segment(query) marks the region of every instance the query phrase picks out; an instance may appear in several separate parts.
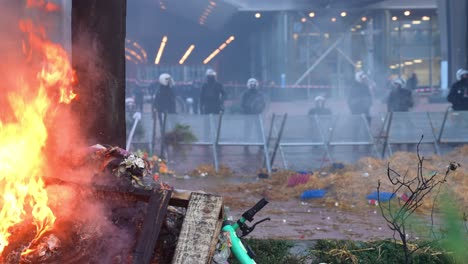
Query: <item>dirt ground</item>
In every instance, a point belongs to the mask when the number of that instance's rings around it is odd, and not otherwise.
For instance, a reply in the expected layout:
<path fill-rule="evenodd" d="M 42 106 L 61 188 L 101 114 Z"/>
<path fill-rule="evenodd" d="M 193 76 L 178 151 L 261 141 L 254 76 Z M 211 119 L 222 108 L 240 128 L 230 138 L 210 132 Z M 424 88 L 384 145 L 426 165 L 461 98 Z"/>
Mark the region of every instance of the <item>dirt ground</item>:
<path fill-rule="evenodd" d="M 223 147 L 219 154 L 220 163 L 227 166 L 221 176 L 208 175 L 204 177 L 194 171 L 197 166 L 212 163 L 212 154 L 210 148 L 200 149 L 194 147 L 181 158 L 172 156 L 169 161 L 169 166 L 176 171 L 177 177 L 166 176 L 161 179 L 177 189 L 200 191 L 218 194 L 223 196 L 232 216 L 236 219 L 247 209 L 253 205 L 264 196 L 271 202 L 254 219 L 259 220 L 268 216 L 272 220 L 259 225 L 250 236 L 261 238 L 284 238 L 293 240 L 336 239 L 369 240 L 391 238 L 393 234 L 382 217 L 378 206 L 369 204 L 366 195 L 376 190 L 378 180 L 385 182 L 387 178 L 386 173 L 388 161 L 400 172 L 416 171 L 417 158 L 414 152 L 398 152 L 386 161 L 355 154 L 355 149 L 348 150 L 344 155 L 354 157 L 339 171 L 330 170 L 330 164 L 314 172 L 305 184 L 287 188 L 288 180 L 294 172 L 280 172 L 267 179 L 258 179 L 257 174 L 263 163 L 262 153 L 253 148 L 247 150 L 240 147 Z M 442 175 L 450 161 L 457 161 L 463 165 L 449 180 L 445 188 L 453 190 L 460 204 L 468 204 L 468 183 L 465 179 L 466 172 L 463 164 L 467 164 L 468 146 L 454 151 L 452 146 L 443 151 L 443 156 L 433 156 L 429 153 L 423 153 L 426 157 L 424 173 L 431 173 L 435 171 Z M 265 114 L 270 117 L 272 113 L 287 113 L 291 115 L 303 115 L 313 106 L 313 99 L 294 102 L 272 102 Z M 426 98 L 418 98 L 414 111 L 423 112 L 444 112 L 449 104 L 429 104 Z M 299 199 L 301 192 L 312 189 L 324 189 L 328 191 L 323 198 L 304 200 Z M 347 113 L 346 103 L 341 100 L 328 100 L 328 106 L 336 113 Z M 427 203 L 419 212 L 420 225 L 425 225 L 428 220 L 427 214 L 431 204 Z M 386 112 L 385 104 L 376 101 L 371 112 Z M 409 233 L 410 238 L 419 239 L 423 238 L 424 234 Z M 278 158 L 274 167 L 282 168 Z M 385 190 L 391 191 L 392 186 L 384 185 Z M 322 159 L 320 154 L 310 159 Z"/>
<path fill-rule="evenodd" d="M 305 183 L 290 187 L 287 185 L 294 185 L 290 179 L 298 174 L 293 171 L 281 171 L 274 173 L 270 179 L 259 179 L 255 176 L 246 174 L 228 175 L 233 172 L 225 168 L 223 176 L 214 176 L 210 175 L 202 177 L 195 174 L 175 177 L 166 177 L 162 179 L 178 189 L 196 190 L 223 195 L 226 204 L 230 209 L 230 214 L 236 219 L 247 209 L 254 205 L 258 200 L 264 197 L 270 202 L 256 217 L 256 221 L 269 216 L 271 220 L 258 226 L 250 236 L 260 238 L 282 238 L 294 240 L 335 239 L 370 240 L 392 238 L 393 234 L 382 217 L 378 206 L 370 204 L 366 196 L 375 191 L 379 180 L 382 182 L 382 190 L 390 192 L 394 189 L 387 179 L 387 164 L 400 173 L 406 173 L 410 176 L 416 175 L 418 158 L 415 153 L 403 152 L 398 152 L 388 160 L 381 160 L 373 158 L 364 158 L 353 164 L 346 165 L 342 168 L 337 170 L 332 167 L 327 167 L 320 171 L 316 171 L 309 175 Z M 441 190 L 451 192 L 462 207 L 460 209 L 467 213 L 468 197 L 468 185 L 467 170 L 462 166 L 468 162 L 468 146 L 462 146 L 443 156 L 426 156 L 423 167 L 423 173 L 428 175 L 436 171 L 441 178 L 445 173 L 451 161 L 456 161 L 463 165 L 456 171 L 451 173 Z M 417 213 L 418 220 L 412 228 L 416 230 L 420 226 L 424 226 L 430 221 L 429 217 L 435 192 L 428 195 L 426 201 Z M 327 191 L 323 198 L 300 200 L 300 196 L 305 190 L 323 189 Z M 410 232 L 409 237 L 415 239 L 423 239 L 427 234 Z M 201 168 L 208 171 L 209 165 Z M 436 205 L 436 219 L 438 209 Z"/>

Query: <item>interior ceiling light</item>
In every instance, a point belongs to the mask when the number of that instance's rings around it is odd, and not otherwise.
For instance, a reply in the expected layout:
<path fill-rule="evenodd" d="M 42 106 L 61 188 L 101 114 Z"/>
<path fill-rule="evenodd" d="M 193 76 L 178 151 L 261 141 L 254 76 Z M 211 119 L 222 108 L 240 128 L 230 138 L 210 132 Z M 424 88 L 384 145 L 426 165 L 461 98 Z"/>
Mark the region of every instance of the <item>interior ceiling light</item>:
<path fill-rule="evenodd" d="M 226 41 L 226 44 L 230 44 L 235 38 L 234 36 L 230 36 Z"/>
<path fill-rule="evenodd" d="M 424 21 L 429 21 L 430 19 L 430 17 L 428 16 L 423 16 L 422 19 Z"/>
<path fill-rule="evenodd" d="M 336 18 L 334 17 L 332 18 L 331 19 L 332 22 L 336 22 Z"/>
<path fill-rule="evenodd" d="M 135 51 L 131 49 L 126 47 L 125 50 L 125 52 L 130 54 L 134 57 L 139 61 L 143 62 L 143 60 L 141 56 Z"/>
<path fill-rule="evenodd" d="M 162 56 L 164 49 L 166 45 L 168 39 L 167 36 L 164 36 L 161 42 L 157 55 L 155 59 L 155 64 L 158 65 Z"/>
<path fill-rule="evenodd" d="M 342 17 L 346 17 L 347 15 L 347 13 L 343 11 L 343 12 L 340 13 L 341 18 Z"/>
<path fill-rule="evenodd" d="M 357 30 L 358 29 L 362 28 L 362 26 L 360 25 L 356 25 Z"/>
<path fill-rule="evenodd" d="M 366 18 L 365 16 L 361 18 L 361 21 L 366 22 L 367 20 L 367 16 Z"/>
<path fill-rule="evenodd" d="M 310 15 L 308 16 L 312 18 L 315 17 L 315 13 L 314 12 L 311 12 L 307 15 Z"/>
<path fill-rule="evenodd" d="M 413 65 L 413 62 L 412 61 L 408 61 L 403 63 L 406 65 Z"/>
<path fill-rule="evenodd" d="M 393 16 L 392 19 L 393 21 L 397 21 L 398 19 L 398 17 L 397 16 Z"/>
<path fill-rule="evenodd" d="M 308 20 L 304 17 L 302 19 L 301 17 L 301 22 L 304 23 Z"/>
<path fill-rule="evenodd" d="M 133 46 L 138 49 L 143 56 L 143 58 L 146 62 L 147 60 L 147 54 L 145 49 L 140 46 L 137 42 L 133 42 Z"/>
<path fill-rule="evenodd" d="M 147 62 L 147 54 L 144 48 L 143 48 L 135 41 L 129 40 L 131 39 L 126 39 L 126 44 L 125 48 L 126 56 L 130 56 L 134 60 L 136 59 L 138 62 L 145 63 Z"/>
<path fill-rule="evenodd" d="M 209 63 L 213 58 L 217 55 L 232 42 L 235 38 L 234 36 L 231 36 L 224 42 L 208 56 L 203 62 L 205 64 Z"/>
<path fill-rule="evenodd" d="M 419 20 L 415 20 L 411 22 L 413 23 L 412 24 L 416 25 L 421 24 L 421 21 Z"/>
<path fill-rule="evenodd" d="M 195 47 L 196 46 L 192 44 L 186 51 L 182 57 L 179 61 L 179 64 L 183 65 L 185 61 L 190 55 L 194 49 Z"/>
<path fill-rule="evenodd" d="M 421 59 L 416 59 L 412 61 L 415 63 L 421 63 L 424 61 Z"/>
<path fill-rule="evenodd" d="M 204 10 L 202 15 L 201 15 L 199 19 L 199 23 L 200 25 L 204 25 L 208 17 L 214 10 L 216 6 L 216 2 L 212 1 L 210 1 Z"/>
<path fill-rule="evenodd" d="M 406 16 L 410 16 L 411 14 L 411 12 L 407 10 L 407 11 L 404 12 L 405 17 Z"/>
<path fill-rule="evenodd" d="M 259 19 L 257 18 L 261 18 L 261 13 L 255 13 L 254 17 L 255 15 L 255 18 Z"/>
<path fill-rule="evenodd" d="M 411 24 L 405 24 L 404 23 L 403 28 L 411 28 Z"/>

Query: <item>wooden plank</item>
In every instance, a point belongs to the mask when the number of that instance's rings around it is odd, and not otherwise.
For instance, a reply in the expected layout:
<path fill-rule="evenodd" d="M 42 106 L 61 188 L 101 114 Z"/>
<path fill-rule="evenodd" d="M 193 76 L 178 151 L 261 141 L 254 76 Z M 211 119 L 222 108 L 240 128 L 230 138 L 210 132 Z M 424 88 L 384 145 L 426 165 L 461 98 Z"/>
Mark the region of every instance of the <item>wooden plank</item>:
<path fill-rule="evenodd" d="M 158 190 L 153 192 L 149 200 L 148 205 L 147 211 L 143 225 L 134 254 L 133 263 L 136 264 L 150 264 L 154 253 L 157 240 L 159 236 L 160 230 L 163 222 L 166 216 L 167 208 L 169 201 L 171 197 L 172 191 L 168 190 Z"/>
<path fill-rule="evenodd" d="M 208 263 L 211 263 L 214 255 L 219 238 L 220 233 L 222 228 L 223 220 L 223 210 L 222 210 L 219 217 L 213 238 L 212 243 L 211 241 L 209 260 L 208 258 Z"/>
<path fill-rule="evenodd" d="M 223 203 L 222 197 L 208 194 L 192 193 L 182 228 L 180 233 L 178 242 L 173 259 L 172 264 L 179 264 L 209 263 L 211 252 L 211 246 L 216 235 L 214 234 L 219 234 L 219 219 Z"/>

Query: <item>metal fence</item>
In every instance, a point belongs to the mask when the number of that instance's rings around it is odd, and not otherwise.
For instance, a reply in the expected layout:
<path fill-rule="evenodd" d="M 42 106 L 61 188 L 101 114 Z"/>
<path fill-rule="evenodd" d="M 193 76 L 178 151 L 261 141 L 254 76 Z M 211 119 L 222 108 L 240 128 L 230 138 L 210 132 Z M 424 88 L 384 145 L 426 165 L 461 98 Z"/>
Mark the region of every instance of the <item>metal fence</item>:
<path fill-rule="evenodd" d="M 434 121 L 430 117 L 429 113 L 425 112 L 394 112 L 388 120 L 389 124 L 387 133 L 388 137 L 387 142 L 387 148 L 391 156 L 393 152 L 392 146 L 398 144 L 429 144 L 433 145 L 435 154 L 440 153 L 436 135 L 436 131 L 433 123 Z M 432 117 L 436 119 L 436 116 Z"/>
<path fill-rule="evenodd" d="M 384 157 L 387 153 L 391 155 L 397 146 L 422 144 L 430 145 L 436 154 L 440 154 L 439 145 L 448 144 L 468 143 L 468 112 L 454 112 L 449 109 L 445 112 L 430 113 L 422 112 L 402 112 L 388 113 L 386 117 L 382 118 L 383 128 L 379 135 L 373 135 L 366 118 L 360 115 L 299 116 L 290 116 L 285 118 L 283 130 L 281 134 L 281 119 L 273 120 L 266 130 L 264 124 L 266 119 L 260 115 L 206 115 L 172 114 L 167 116 L 165 124 L 154 119 L 153 115 L 149 113 L 143 114 L 131 143 L 131 150 L 144 148 L 152 152 L 155 146 L 162 143 L 162 136 L 165 131 L 173 131 L 178 124 L 188 126 L 195 137 L 195 141 L 179 144 L 209 146 L 212 150 L 212 157 L 215 168 L 219 169 L 218 154 L 219 146 L 256 146 L 263 149 L 264 166 L 270 172 L 277 148 L 283 167 L 297 169 L 317 167 L 321 166 L 327 161 L 335 161 L 334 153 L 342 153 L 335 148 L 350 146 L 356 147 L 366 146 L 367 155 L 377 155 L 377 148 L 383 149 L 380 157 Z M 133 113 L 127 113 L 127 128 L 131 123 Z M 358 154 L 351 150 L 351 155 Z M 271 144 L 274 140 L 276 144 Z"/>

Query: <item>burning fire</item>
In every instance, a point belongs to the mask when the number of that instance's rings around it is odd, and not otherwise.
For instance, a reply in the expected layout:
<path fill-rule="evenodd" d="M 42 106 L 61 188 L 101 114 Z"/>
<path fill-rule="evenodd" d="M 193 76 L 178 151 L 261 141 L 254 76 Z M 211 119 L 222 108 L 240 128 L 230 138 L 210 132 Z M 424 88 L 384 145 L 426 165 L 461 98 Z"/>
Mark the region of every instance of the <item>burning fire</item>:
<path fill-rule="evenodd" d="M 12 110 L 5 119 L 0 119 L 0 256 L 9 243 L 9 239 L 12 235 L 11 228 L 21 223 L 33 223 L 36 227 L 35 238 L 29 243 L 29 248 L 23 251 L 23 255 L 34 252 L 34 244 L 44 233 L 52 229 L 56 218 L 52 210 L 48 205 L 48 196 L 43 179 L 46 175 L 45 166 L 47 160 L 44 149 L 48 135 L 46 120 L 50 119 L 59 103 L 69 103 L 76 96 L 71 89 L 75 81 L 74 73 L 66 52 L 62 47 L 47 40 L 44 29 L 37 27 L 29 20 L 22 20 L 19 25 L 20 29 L 25 35 L 26 39 L 23 43 L 23 50 L 32 69 L 37 64 L 41 66 L 33 78 L 25 76 L 18 76 L 16 85 L 7 95 L 8 104 Z M 42 8 L 51 11 L 56 8 L 44 1 L 27 0 L 28 7 Z"/>

